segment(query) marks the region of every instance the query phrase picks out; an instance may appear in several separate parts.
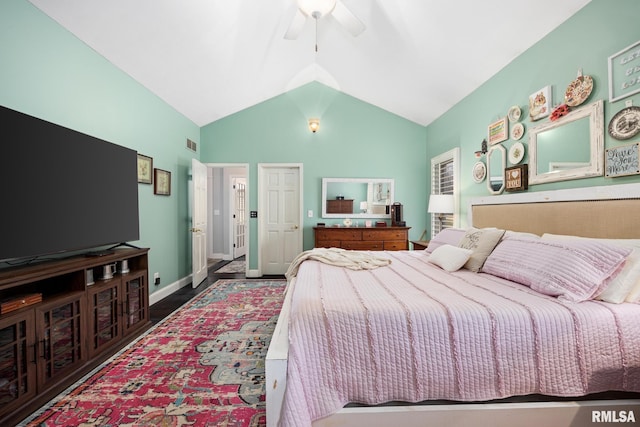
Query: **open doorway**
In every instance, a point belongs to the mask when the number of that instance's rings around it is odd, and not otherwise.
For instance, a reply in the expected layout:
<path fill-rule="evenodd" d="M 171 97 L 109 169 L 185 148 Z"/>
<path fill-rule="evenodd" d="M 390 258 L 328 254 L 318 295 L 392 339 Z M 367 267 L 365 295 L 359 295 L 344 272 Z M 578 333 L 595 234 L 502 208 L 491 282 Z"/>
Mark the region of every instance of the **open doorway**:
<path fill-rule="evenodd" d="M 208 163 L 208 241 L 207 256 L 211 265 L 222 260 L 231 261 L 235 259 L 243 259 L 248 266 L 248 255 L 249 229 L 246 222 L 248 205 L 248 164 L 224 164 Z"/>

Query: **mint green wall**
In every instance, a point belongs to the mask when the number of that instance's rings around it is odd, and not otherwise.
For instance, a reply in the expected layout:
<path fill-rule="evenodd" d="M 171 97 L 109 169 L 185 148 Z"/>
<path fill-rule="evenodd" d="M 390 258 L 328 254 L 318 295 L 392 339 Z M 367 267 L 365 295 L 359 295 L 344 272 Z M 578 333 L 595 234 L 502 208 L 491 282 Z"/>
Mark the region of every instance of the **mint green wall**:
<path fill-rule="evenodd" d="M 635 105 L 640 105 L 640 95 L 635 95 L 613 103 L 609 103 L 607 58 L 640 39 L 638 20 L 640 13 L 640 3 L 636 0 L 593 0 L 570 19 L 517 58 L 478 89 L 427 127 L 427 157 L 430 158 L 457 146 L 461 146 L 461 173 L 462 179 L 461 218 L 466 221 L 468 199 L 472 197 L 489 195 L 485 182 L 477 184 L 472 181 L 471 169 L 475 162 L 474 151 L 479 150 L 482 139 L 487 137 L 487 125 L 504 116 L 512 105 L 519 105 L 523 111 L 523 122 L 526 130 L 548 120 L 548 118 L 532 123 L 528 117 L 528 96 L 547 85 L 552 85 L 553 105 L 562 104 L 566 87 L 576 76 L 581 67 L 584 74 L 593 76 L 595 83 L 594 90 L 585 105 L 600 99 L 605 99 L 605 128 L 615 113 L 624 108 L 626 100 L 633 100 Z M 563 188 L 571 188 L 640 182 L 640 175 L 611 179 L 600 177 L 531 186 L 528 191 L 539 191 Z M 640 139 L 637 137 L 628 141 L 618 141 L 609 137 L 605 129 L 605 148 L 626 144 Z M 503 143 L 507 149 L 515 142 L 509 139 Z M 520 140 L 527 147 L 528 133 Z M 521 163 L 529 163 L 527 154 Z M 521 17 L 525 26 L 526 17 Z"/>
<path fill-rule="evenodd" d="M 180 114 L 80 41 L 25 0 L 1 0 L 0 8 L 0 104 L 7 107 L 134 149 L 143 154 L 153 157 L 155 167 L 172 171 L 172 193 L 170 197 L 154 196 L 152 186 L 139 184 L 140 227 L 141 239 L 133 244 L 150 248 L 150 273 L 159 272 L 163 286 L 189 275 L 191 271 L 187 205 L 187 176 L 193 154 L 184 148 L 186 137 L 199 142 L 200 128 Z M 3 141 L 0 143 L 20 143 L 15 141 Z M 117 195 L 113 195 L 113 202 L 117 204 Z M 159 289 L 151 284 L 151 292 Z M 26 163 L 29 159 L 15 159 Z M 91 176 L 78 178 L 91 180 Z"/>
<path fill-rule="evenodd" d="M 426 227 L 427 160 L 425 142 L 426 129 L 423 127 L 318 83 L 314 82 L 207 125 L 201 129 L 201 161 L 205 163 L 250 163 L 250 210 L 257 210 L 257 163 L 302 163 L 304 175 L 304 211 L 313 210 L 313 218 L 304 217 L 304 246 L 306 250 L 314 245 L 312 227 L 320 220 L 329 224 L 337 221 L 321 219 L 321 178 L 326 177 L 371 178 L 395 178 L 395 200 L 404 204 L 404 219 L 411 228 L 409 237 L 416 240 Z M 252 268 L 257 267 L 257 219 L 250 219 Z M 320 130 L 314 135 L 308 130 L 307 119 L 311 117 L 320 117 Z"/>

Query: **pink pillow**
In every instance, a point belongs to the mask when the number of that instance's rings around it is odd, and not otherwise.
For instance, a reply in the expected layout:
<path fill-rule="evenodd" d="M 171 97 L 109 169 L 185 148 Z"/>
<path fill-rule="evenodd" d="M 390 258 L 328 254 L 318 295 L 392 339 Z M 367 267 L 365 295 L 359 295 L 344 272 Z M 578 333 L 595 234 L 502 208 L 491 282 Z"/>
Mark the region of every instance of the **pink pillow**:
<path fill-rule="evenodd" d="M 569 301 L 578 302 L 592 299 L 602 291 L 607 284 L 622 268 L 627 257 L 631 252 L 631 248 L 624 248 L 591 240 L 559 241 L 520 239 L 513 238 L 501 241 L 485 262 L 482 271 L 500 277 L 525 285 L 541 293 Z"/>
<path fill-rule="evenodd" d="M 457 228 L 445 228 L 434 236 L 430 241 L 428 247 L 424 250 L 428 253 L 432 253 L 436 248 L 446 244 L 454 246 L 457 246 L 464 236 L 466 231 L 465 229 Z"/>

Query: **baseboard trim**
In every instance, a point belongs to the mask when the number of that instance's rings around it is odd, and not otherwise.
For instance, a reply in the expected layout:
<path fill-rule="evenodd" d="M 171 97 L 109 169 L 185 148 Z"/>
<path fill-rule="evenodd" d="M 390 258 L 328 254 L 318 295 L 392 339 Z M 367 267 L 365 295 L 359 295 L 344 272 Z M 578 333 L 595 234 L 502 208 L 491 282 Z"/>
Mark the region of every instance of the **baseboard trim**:
<path fill-rule="evenodd" d="M 152 305 L 182 288 L 192 283 L 192 276 L 190 273 L 189 275 L 150 294 L 149 299 L 149 304 Z"/>
<path fill-rule="evenodd" d="M 254 269 L 249 269 L 248 271 L 247 269 L 246 276 L 248 278 L 257 278 L 262 277 L 262 274 L 260 272 L 260 270 Z"/>

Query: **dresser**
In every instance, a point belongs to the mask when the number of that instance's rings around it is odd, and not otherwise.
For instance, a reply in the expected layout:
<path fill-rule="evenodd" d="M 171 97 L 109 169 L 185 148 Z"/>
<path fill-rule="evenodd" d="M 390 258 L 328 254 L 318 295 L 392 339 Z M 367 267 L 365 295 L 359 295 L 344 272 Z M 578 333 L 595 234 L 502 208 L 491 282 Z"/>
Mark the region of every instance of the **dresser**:
<path fill-rule="evenodd" d="M 353 250 L 408 250 L 408 231 L 411 227 L 314 227 L 315 247 L 336 247 Z"/>

